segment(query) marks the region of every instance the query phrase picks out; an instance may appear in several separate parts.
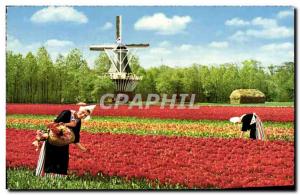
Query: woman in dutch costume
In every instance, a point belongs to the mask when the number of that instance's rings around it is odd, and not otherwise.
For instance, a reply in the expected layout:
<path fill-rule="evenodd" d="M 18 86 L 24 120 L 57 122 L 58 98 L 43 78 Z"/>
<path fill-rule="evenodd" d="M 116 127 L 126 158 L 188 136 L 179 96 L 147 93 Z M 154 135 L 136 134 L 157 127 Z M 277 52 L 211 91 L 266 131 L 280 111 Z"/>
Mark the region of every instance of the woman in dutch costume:
<path fill-rule="evenodd" d="M 238 117 L 234 117 L 230 118 L 230 121 L 234 123 L 242 123 L 240 138 L 242 138 L 244 134 L 247 130 L 250 130 L 250 139 L 256 140 L 255 139 L 261 140 L 265 140 L 266 135 L 265 134 L 262 122 L 259 116 L 255 113 L 248 113 Z"/>
<path fill-rule="evenodd" d="M 69 160 L 69 142 L 63 144 L 64 140 L 55 140 L 52 136 L 51 131 L 47 139 L 43 144 L 41 149 L 36 172 L 36 176 L 60 176 L 67 175 Z M 75 144 L 78 148 L 84 152 L 87 150 L 80 142 L 80 135 L 81 121 L 82 119 L 87 120 L 90 118 L 90 115 L 95 106 L 86 106 L 84 107 L 80 107 L 79 111 L 70 110 L 66 110 L 62 111 L 54 121 L 50 125 L 54 124 L 55 125 L 63 126 L 71 129 L 72 137 L 69 141 Z"/>

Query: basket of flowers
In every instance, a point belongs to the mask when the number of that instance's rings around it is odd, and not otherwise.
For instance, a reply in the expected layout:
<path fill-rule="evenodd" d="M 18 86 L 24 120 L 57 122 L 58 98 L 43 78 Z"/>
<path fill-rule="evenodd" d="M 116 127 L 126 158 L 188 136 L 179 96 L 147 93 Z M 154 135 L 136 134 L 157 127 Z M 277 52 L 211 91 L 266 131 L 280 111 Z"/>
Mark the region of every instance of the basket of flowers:
<path fill-rule="evenodd" d="M 48 125 L 49 131 L 49 136 L 48 140 L 50 144 L 57 146 L 63 146 L 71 143 L 74 142 L 75 138 L 75 136 L 72 130 L 64 125 L 61 125 L 57 123 L 53 123 L 53 124 Z"/>
<path fill-rule="evenodd" d="M 49 143 L 56 146 L 64 146 L 74 142 L 75 138 L 74 132 L 71 129 L 60 123 L 51 123 L 48 125 L 46 130 L 38 130 L 36 133 L 36 138 L 34 142 L 32 144 L 37 147 L 37 151 L 38 150 L 39 144 L 39 142 L 48 140 Z"/>

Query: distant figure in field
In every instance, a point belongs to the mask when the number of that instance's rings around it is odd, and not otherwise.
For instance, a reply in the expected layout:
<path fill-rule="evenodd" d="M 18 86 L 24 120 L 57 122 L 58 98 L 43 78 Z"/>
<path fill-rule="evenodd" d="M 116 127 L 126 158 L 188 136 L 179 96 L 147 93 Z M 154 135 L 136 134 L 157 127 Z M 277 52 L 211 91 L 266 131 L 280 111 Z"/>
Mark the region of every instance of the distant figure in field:
<path fill-rule="evenodd" d="M 252 139 L 265 140 L 265 135 L 262 122 L 261 121 L 259 117 L 254 113 L 247 113 L 249 114 L 245 114 L 239 117 L 234 117 L 230 118 L 230 121 L 234 123 L 242 123 L 240 138 L 242 138 L 244 134 L 247 130 L 250 130 L 250 138 Z"/>

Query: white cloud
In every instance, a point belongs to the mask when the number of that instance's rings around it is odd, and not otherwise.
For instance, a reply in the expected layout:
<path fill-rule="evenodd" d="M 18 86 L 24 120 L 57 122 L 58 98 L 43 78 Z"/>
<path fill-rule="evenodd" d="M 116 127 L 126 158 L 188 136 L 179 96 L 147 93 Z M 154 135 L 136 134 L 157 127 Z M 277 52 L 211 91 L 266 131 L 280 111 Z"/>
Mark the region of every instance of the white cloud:
<path fill-rule="evenodd" d="M 108 22 L 107 22 L 100 28 L 103 30 L 108 30 L 112 28 L 113 27 L 112 23 Z"/>
<path fill-rule="evenodd" d="M 284 26 L 278 26 L 277 21 L 273 19 L 259 17 L 252 19 L 252 24 L 255 25 L 261 26 L 263 28 L 259 30 L 254 29 L 250 29 L 246 31 L 246 34 L 250 36 L 261 38 L 271 39 L 275 38 L 283 38 L 290 37 L 294 35 L 294 32 L 292 28 L 288 28 Z"/>
<path fill-rule="evenodd" d="M 181 44 L 183 45 L 179 46 L 179 50 L 186 51 L 191 50 L 193 46 L 189 44 Z"/>
<path fill-rule="evenodd" d="M 171 35 L 176 34 L 182 32 L 186 29 L 187 24 L 191 22 L 192 20 L 190 16 L 173 16 L 172 18 L 168 18 L 165 14 L 161 13 L 156 13 L 152 16 L 145 16 L 140 19 L 135 23 L 134 28 L 137 30 L 150 30 L 155 31 L 159 34 L 167 35 Z"/>
<path fill-rule="evenodd" d="M 158 55 L 166 54 L 170 54 L 171 53 L 170 48 L 158 47 L 154 48 L 151 48 L 149 52 L 152 54 L 156 54 L 154 55 L 160 54 Z"/>
<path fill-rule="evenodd" d="M 225 24 L 225 25 L 232 26 L 245 26 L 250 24 L 250 22 L 243 20 L 239 18 L 233 18 L 231 19 L 226 21 Z"/>
<path fill-rule="evenodd" d="M 291 10 L 286 10 L 284 11 L 280 11 L 277 15 L 277 17 L 281 19 L 284 18 L 289 17 L 293 17 L 294 16 L 294 12 Z"/>
<path fill-rule="evenodd" d="M 89 21 L 88 20 L 87 16 L 83 14 L 84 13 L 78 11 L 72 7 L 55 7 L 52 6 L 45 8 L 38 11 L 31 16 L 31 21 L 37 23 L 57 22 L 67 22 L 82 23 L 86 23 Z"/>
<path fill-rule="evenodd" d="M 273 28 L 278 26 L 277 23 L 277 21 L 273 19 L 267 18 L 258 17 L 254 18 L 251 22 L 251 24 L 255 26 L 255 25 L 260 26 L 263 28 Z"/>
<path fill-rule="evenodd" d="M 225 25 L 232 26 L 244 26 L 249 25 L 256 26 L 260 26 L 264 28 L 274 27 L 277 26 L 277 21 L 274 19 L 258 17 L 255 18 L 250 21 L 248 21 L 238 18 L 233 18 L 229 20 L 225 21 Z"/>
<path fill-rule="evenodd" d="M 171 45 L 172 44 L 168 41 L 163 41 L 159 43 L 158 46 L 161 47 L 170 47 Z"/>
<path fill-rule="evenodd" d="M 229 37 L 229 39 L 234 41 L 241 42 L 246 42 L 250 39 L 245 35 L 247 34 L 243 31 L 238 31 L 236 32 L 232 35 Z"/>
<path fill-rule="evenodd" d="M 7 38 L 7 50 L 8 50 L 25 55 L 29 52 L 31 52 L 36 53 L 40 47 L 44 46 L 47 50 L 51 56 L 52 60 L 55 60 L 58 54 L 66 55 L 71 49 L 76 47 L 74 43 L 70 41 L 65 40 L 51 39 L 44 42 L 39 42 L 25 43 L 16 38 L 12 36 L 8 35 Z"/>
<path fill-rule="evenodd" d="M 225 42 L 214 42 L 216 41 L 212 42 L 209 44 L 209 47 L 214 48 L 219 48 L 217 49 L 223 48 L 227 48 L 229 46 L 228 42 L 224 41 Z"/>
<path fill-rule="evenodd" d="M 295 34 L 293 28 L 289 28 L 284 26 L 279 26 L 276 21 L 277 20 L 268 18 L 257 17 L 253 19 L 252 19 L 250 23 L 250 25 L 253 27 L 243 31 L 240 30 L 235 33 L 231 36 L 230 35 L 229 39 L 241 42 L 244 42 L 254 37 L 256 38 L 271 39 L 277 39 L 291 37 Z"/>
<path fill-rule="evenodd" d="M 278 26 L 273 28 L 268 28 L 260 30 L 258 30 L 250 29 L 246 31 L 246 35 L 259 38 L 270 39 L 276 39 L 290 37 L 294 35 L 294 33 L 293 29 L 282 26 Z"/>
<path fill-rule="evenodd" d="M 59 54 L 66 55 L 67 55 L 69 51 L 73 48 L 78 48 L 78 46 L 74 46 L 76 45 L 71 41 L 65 40 L 52 39 L 46 40 L 43 44 L 46 48 L 49 53 L 54 61 Z"/>
<path fill-rule="evenodd" d="M 13 36 L 9 35 L 7 35 L 7 50 L 17 52 L 25 55 L 26 54 L 30 51 L 34 52 L 35 51 L 40 47 L 43 45 L 39 42 L 36 42 L 24 45 L 26 44 L 23 43 L 17 38 Z"/>
<path fill-rule="evenodd" d="M 284 51 L 282 50 L 286 51 L 288 50 L 293 52 L 294 46 L 293 44 L 289 42 L 284 42 L 286 43 L 275 43 L 263 45 L 260 49 L 266 51 Z"/>
<path fill-rule="evenodd" d="M 70 41 L 64 40 L 50 39 L 51 40 L 47 40 L 45 43 L 45 46 L 48 47 L 56 47 L 54 48 L 61 47 L 69 47 L 74 46 L 74 43 Z"/>
<path fill-rule="evenodd" d="M 293 43 L 291 42 L 276 43 L 268 44 L 254 48 L 248 47 L 246 44 L 241 47 L 235 45 L 231 45 L 225 50 L 221 50 L 203 45 L 179 44 L 177 45 L 167 41 L 164 41 L 156 45 L 153 45 L 149 48 L 137 50 L 136 55 L 138 55 L 142 66 L 145 68 L 162 65 L 162 63 L 171 66 L 189 66 L 194 63 L 210 65 L 213 64 L 236 63 L 249 59 L 254 59 L 260 61 L 264 65 L 279 64 L 285 61 L 294 61 Z M 59 53 L 65 55 L 72 49 L 71 41 L 52 39 L 41 43 L 35 42 L 37 43 L 26 44 L 14 37 L 8 35 L 8 45 L 13 46 L 18 46 L 13 48 L 13 51 L 19 52 L 26 55 L 29 51 L 36 52 L 38 48 L 44 45 L 47 49 L 54 61 Z M 83 53 L 84 58 L 88 61 L 89 66 L 92 67 L 99 53 L 89 51 L 88 47 L 73 46 L 80 49 Z M 49 46 L 45 46 L 47 42 Z"/>
<path fill-rule="evenodd" d="M 232 63 L 239 63 L 243 61 L 248 59 L 252 59 L 260 61 L 263 65 L 267 66 L 271 64 L 279 64 L 286 61 L 293 61 L 293 50 L 288 50 L 293 46 L 287 43 L 275 45 L 257 47 L 253 48 L 246 45 L 239 47 L 233 45 L 229 47 L 225 50 L 221 50 L 205 46 L 207 45 L 196 45 L 184 44 L 176 45 L 170 43 L 172 47 L 160 47 L 159 44 L 151 48 L 137 51 L 141 64 L 145 68 L 162 65 L 162 63 L 173 67 L 178 66 L 180 67 L 189 66 L 194 63 L 209 65 L 217 64 Z M 156 51 L 158 52 L 150 52 L 152 51 Z"/>
<path fill-rule="evenodd" d="M 31 43 L 24 46 L 24 43 L 23 46 L 25 49 L 26 53 L 28 53 L 30 51 L 37 51 L 38 49 L 39 48 L 43 46 L 43 43 L 37 42 L 33 42 L 35 43 Z M 21 53 L 23 53 L 22 51 Z"/>
<path fill-rule="evenodd" d="M 20 48 L 22 45 L 20 41 L 16 38 L 10 35 L 7 35 L 7 49 L 10 50 L 14 50 L 16 48 Z"/>
<path fill-rule="evenodd" d="M 290 59 L 294 59 L 295 54 L 294 51 L 288 51 L 288 54 L 287 54 Z"/>

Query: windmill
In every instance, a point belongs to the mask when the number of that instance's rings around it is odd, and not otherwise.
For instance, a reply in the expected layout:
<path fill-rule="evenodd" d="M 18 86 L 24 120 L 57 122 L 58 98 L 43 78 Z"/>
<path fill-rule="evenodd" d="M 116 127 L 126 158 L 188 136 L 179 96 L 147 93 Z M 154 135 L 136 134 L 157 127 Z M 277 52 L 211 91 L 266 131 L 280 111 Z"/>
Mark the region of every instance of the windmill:
<path fill-rule="evenodd" d="M 91 51 L 104 51 L 109 58 L 111 65 L 110 69 L 108 70 L 108 74 L 113 81 L 116 87 L 117 93 L 123 93 L 128 94 L 132 93 L 135 88 L 140 80 L 143 78 L 134 74 L 131 69 L 129 63 L 133 55 L 131 55 L 129 49 L 149 47 L 149 44 L 124 44 L 122 41 L 122 17 L 117 15 L 116 20 L 116 44 L 100 45 L 91 45 L 90 48 Z"/>

